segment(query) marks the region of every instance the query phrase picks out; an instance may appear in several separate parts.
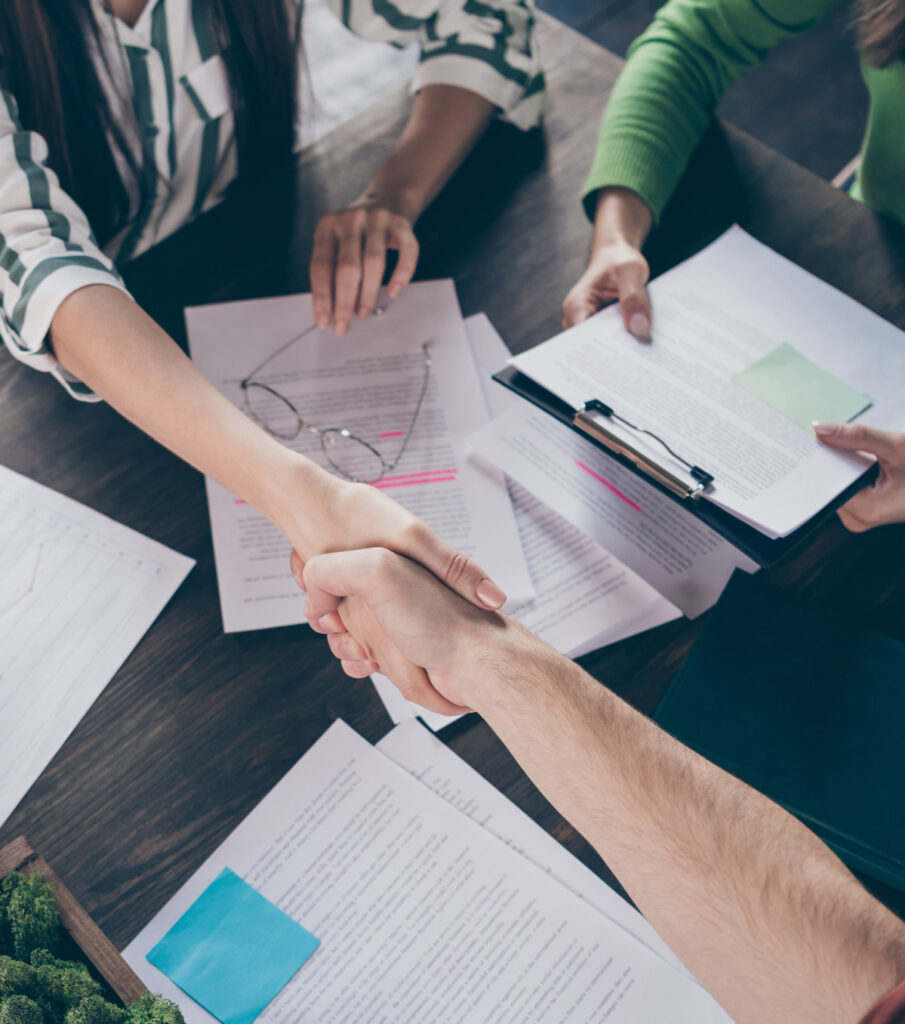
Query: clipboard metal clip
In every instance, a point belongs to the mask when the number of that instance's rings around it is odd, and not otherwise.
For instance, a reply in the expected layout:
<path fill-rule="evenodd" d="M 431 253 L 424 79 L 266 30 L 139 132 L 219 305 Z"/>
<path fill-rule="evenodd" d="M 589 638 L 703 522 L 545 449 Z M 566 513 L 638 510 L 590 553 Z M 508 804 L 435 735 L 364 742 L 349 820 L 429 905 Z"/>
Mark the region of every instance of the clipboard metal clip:
<path fill-rule="evenodd" d="M 573 424 L 609 450 L 629 460 L 646 474 L 673 493 L 682 498 L 697 499 L 714 480 L 713 475 L 679 456 L 665 441 L 649 430 L 639 427 L 620 416 L 608 405 L 597 399 L 592 399 L 574 414 Z M 637 433 L 647 435 L 668 452 L 670 456 L 686 468 L 696 483 L 691 484 L 657 462 L 649 455 L 618 436 L 601 423 L 599 417 L 610 419 L 620 423 Z"/>

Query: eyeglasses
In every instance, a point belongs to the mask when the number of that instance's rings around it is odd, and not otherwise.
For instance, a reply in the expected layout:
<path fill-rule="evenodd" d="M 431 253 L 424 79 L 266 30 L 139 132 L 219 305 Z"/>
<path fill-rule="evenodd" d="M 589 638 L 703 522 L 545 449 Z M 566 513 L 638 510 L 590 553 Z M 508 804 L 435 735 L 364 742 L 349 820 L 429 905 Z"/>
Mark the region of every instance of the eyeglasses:
<path fill-rule="evenodd" d="M 255 379 L 267 366 L 293 345 L 317 329 L 317 325 L 313 325 L 284 343 L 257 366 L 239 385 L 243 394 L 243 403 L 248 414 L 273 437 L 289 443 L 306 431 L 319 437 L 325 459 L 338 474 L 353 482 L 375 483 L 397 467 L 405 452 L 422 408 L 429 384 L 431 361 L 428 342 L 421 346 L 423 358 L 423 378 L 415 407 L 407 430 L 401 432 L 402 442 L 394 458 L 389 459 L 374 445 L 345 428 L 339 427 L 318 428 L 305 419 L 291 400 L 270 384 Z"/>

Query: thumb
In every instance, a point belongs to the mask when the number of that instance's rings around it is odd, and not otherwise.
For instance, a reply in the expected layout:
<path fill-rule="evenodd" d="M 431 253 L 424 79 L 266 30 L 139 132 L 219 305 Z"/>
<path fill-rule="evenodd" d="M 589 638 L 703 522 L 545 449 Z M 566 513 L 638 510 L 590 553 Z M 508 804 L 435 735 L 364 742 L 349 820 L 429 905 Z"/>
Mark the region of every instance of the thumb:
<path fill-rule="evenodd" d="M 352 551 L 330 553 L 312 557 L 302 568 L 303 579 L 301 585 L 307 594 L 306 615 L 310 626 L 317 632 L 332 632 L 339 628 L 339 624 L 335 619 L 332 628 L 327 624 L 321 625 L 321 620 L 338 609 L 344 598 L 359 595 L 367 599 L 369 588 L 373 587 L 377 571 L 377 561 L 381 556 L 381 549 L 365 549 Z"/>
<path fill-rule="evenodd" d="M 901 436 L 859 423 L 833 423 L 818 421 L 813 424 L 814 431 L 819 440 L 828 446 L 842 450 L 868 452 L 884 462 L 895 462 L 900 455 L 899 448 L 903 442 Z"/>
<path fill-rule="evenodd" d="M 440 539 L 425 524 L 419 524 L 406 548 L 400 552 L 423 566 L 448 587 L 475 606 L 484 609 L 499 609 L 506 601 L 506 595 L 473 560 Z"/>
<path fill-rule="evenodd" d="M 626 329 L 638 339 L 649 340 L 651 328 L 651 309 L 645 286 L 647 278 L 646 265 L 639 262 L 623 264 L 615 270 L 616 282 L 618 286 L 620 310 Z"/>

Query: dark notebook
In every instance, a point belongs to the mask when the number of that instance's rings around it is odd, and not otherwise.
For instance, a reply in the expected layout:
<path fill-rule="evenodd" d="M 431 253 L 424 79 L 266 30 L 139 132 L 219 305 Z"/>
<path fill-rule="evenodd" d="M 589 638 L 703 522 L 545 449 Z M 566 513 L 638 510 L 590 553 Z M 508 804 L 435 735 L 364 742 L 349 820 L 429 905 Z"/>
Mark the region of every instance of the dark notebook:
<path fill-rule="evenodd" d="M 683 742 L 787 808 L 827 842 L 848 865 L 905 891 L 905 644 L 884 635 L 830 618 L 755 577 L 736 572 L 655 715 L 659 724 Z"/>

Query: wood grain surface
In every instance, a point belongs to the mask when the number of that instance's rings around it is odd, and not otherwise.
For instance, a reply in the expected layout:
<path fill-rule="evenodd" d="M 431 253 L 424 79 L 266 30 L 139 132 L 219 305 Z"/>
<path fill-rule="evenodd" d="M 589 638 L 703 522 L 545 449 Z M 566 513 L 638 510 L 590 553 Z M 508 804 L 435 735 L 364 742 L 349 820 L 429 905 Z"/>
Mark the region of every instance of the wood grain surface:
<path fill-rule="evenodd" d="M 42 856 L 32 849 L 26 836 L 22 835 L 0 849 L 0 878 L 17 871 L 27 875 L 40 871 L 53 887 L 61 926 L 119 998 L 127 1005 L 140 998 L 147 990 L 141 981 Z M 58 957 L 67 955 L 57 952 Z"/>
<path fill-rule="evenodd" d="M 323 640 L 302 627 L 223 635 L 202 478 L 101 405 L 76 404 L 53 382 L 3 356 L 0 360 L 0 461 L 197 559 L 197 567 L 1 831 L 0 842 L 26 831 L 100 925 L 120 948 L 130 939 L 338 716 L 373 742 L 391 726 L 369 681 L 349 681 L 332 661 Z M 590 231 L 577 199 L 592 154 L 601 110 L 622 62 L 596 45 L 542 15 L 539 26 L 550 88 L 545 130 L 526 135 L 497 124 L 418 228 L 423 248 L 419 278 L 454 277 L 465 315 L 485 310 L 513 350 L 522 351 L 558 330 L 561 300 L 584 266 Z M 410 100 L 400 91 L 305 150 L 294 163 L 241 192 L 137 261 L 126 276 L 136 298 L 181 340 L 184 305 L 306 291 L 311 235 L 318 215 L 355 197 L 399 134 Z M 695 251 L 735 221 L 771 246 L 905 329 L 905 233 L 734 129 L 713 125 L 647 250 L 655 274 Z M 834 519 L 807 548 L 771 571 L 772 580 L 827 608 L 848 609 L 852 618 L 905 640 L 905 533 L 898 527 L 849 536 Z M 587 669 L 647 713 L 653 712 L 700 627 L 683 620 L 583 658 Z M 471 717 L 443 734 L 454 749 L 596 871 L 611 878 L 598 857 L 543 799 L 485 725 Z M 881 898 L 902 911 L 902 896 L 876 886 Z"/>

